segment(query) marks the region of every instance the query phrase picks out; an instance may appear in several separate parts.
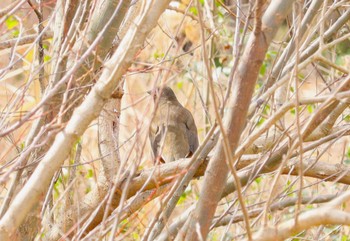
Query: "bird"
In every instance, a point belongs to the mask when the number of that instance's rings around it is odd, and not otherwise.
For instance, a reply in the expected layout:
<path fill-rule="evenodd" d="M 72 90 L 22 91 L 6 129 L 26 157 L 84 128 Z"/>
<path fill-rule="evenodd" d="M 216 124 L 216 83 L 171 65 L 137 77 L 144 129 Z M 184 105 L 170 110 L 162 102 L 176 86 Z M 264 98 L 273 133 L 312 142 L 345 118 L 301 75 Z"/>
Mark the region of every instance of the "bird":
<path fill-rule="evenodd" d="M 181 105 L 172 89 L 166 86 L 162 88 L 156 88 L 152 91 L 148 91 L 148 94 L 152 95 L 155 104 L 157 105 L 155 110 L 154 117 L 151 123 L 149 133 L 149 138 L 151 145 L 154 159 L 156 163 L 160 162 L 165 163 L 175 161 L 181 158 L 191 157 L 198 147 L 199 144 L 197 128 L 193 117 L 190 111 Z"/>

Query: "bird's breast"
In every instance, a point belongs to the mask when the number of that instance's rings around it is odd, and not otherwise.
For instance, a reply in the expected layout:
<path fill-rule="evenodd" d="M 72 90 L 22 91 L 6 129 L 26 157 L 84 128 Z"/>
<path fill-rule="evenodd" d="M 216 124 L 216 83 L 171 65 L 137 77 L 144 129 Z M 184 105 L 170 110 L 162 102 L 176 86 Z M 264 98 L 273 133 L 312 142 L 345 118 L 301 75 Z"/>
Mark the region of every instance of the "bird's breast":
<path fill-rule="evenodd" d="M 168 126 L 163 126 L 162 141 L 161 150 L 160 152 L 163 159 L 167 162 L 173 161 L 177 160 L 181 158 L 185 158 L 188 154 L 190 149 L 186 133 L 186 130 L 180 126 L 166 125 Z"/>

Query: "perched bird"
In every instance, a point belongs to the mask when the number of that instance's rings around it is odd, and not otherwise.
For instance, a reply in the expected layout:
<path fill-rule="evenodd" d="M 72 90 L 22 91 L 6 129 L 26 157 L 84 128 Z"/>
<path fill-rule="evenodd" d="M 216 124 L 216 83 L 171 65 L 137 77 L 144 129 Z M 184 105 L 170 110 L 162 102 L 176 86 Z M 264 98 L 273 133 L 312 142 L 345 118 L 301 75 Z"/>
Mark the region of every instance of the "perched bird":
<path fill-rule="evenodd" d="M 155 115 L 150 127 L 149 137 L 155 160 L 159 158 L 160 162 L 171 162 L 181 158 L 190 157 L 195 152 L 198 147 L 198 140 L 197 129 L 191 112 L 182 106 L 177 99 L 172 89 L 168 87 L 158 88 L 152 91 L 147 92 L 152 95 L 154 100 L 157 105 Z"/>

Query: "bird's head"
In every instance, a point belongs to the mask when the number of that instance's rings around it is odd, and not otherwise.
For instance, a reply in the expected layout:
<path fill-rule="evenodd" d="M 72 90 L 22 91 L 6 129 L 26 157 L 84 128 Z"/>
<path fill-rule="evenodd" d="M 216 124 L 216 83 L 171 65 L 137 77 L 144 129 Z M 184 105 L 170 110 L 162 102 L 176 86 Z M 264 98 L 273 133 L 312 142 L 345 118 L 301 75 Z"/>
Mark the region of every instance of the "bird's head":
<path fill-rule="evenodd" d="M 164 86 L 166 87 L 158 87 L 150 91 L 147 91 L 148 94 L 152 95 L 154 101 L 157 101 L 158 98 L 159 100 L 158 99 L 159 102 L 166 101 L 177 101 L 177 99 L 174 92 L 173 91 L 170 87 Z"/>

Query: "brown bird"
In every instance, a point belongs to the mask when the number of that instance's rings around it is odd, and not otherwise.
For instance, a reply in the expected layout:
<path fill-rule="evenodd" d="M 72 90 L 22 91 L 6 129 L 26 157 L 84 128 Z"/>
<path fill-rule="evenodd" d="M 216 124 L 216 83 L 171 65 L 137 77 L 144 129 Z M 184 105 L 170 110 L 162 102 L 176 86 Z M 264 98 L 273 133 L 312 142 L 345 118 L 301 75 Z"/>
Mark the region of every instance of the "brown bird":
<path fill-rule="evenodd" d="M 152 95 L 154 100 L 158 104 L 153 121 L 152 120 L 149 137 L 155 159 L 156 161 L 158 157 L 161 162 L 171 162 L 181 158 L 190 157 L 195 152 L 198 147 L 198 140 L 197 129 L 191 112 L 182 106 L 177 99 L 172 89 L 168 87 L 157 88 L 153 91 L 147 92 Z"/>

